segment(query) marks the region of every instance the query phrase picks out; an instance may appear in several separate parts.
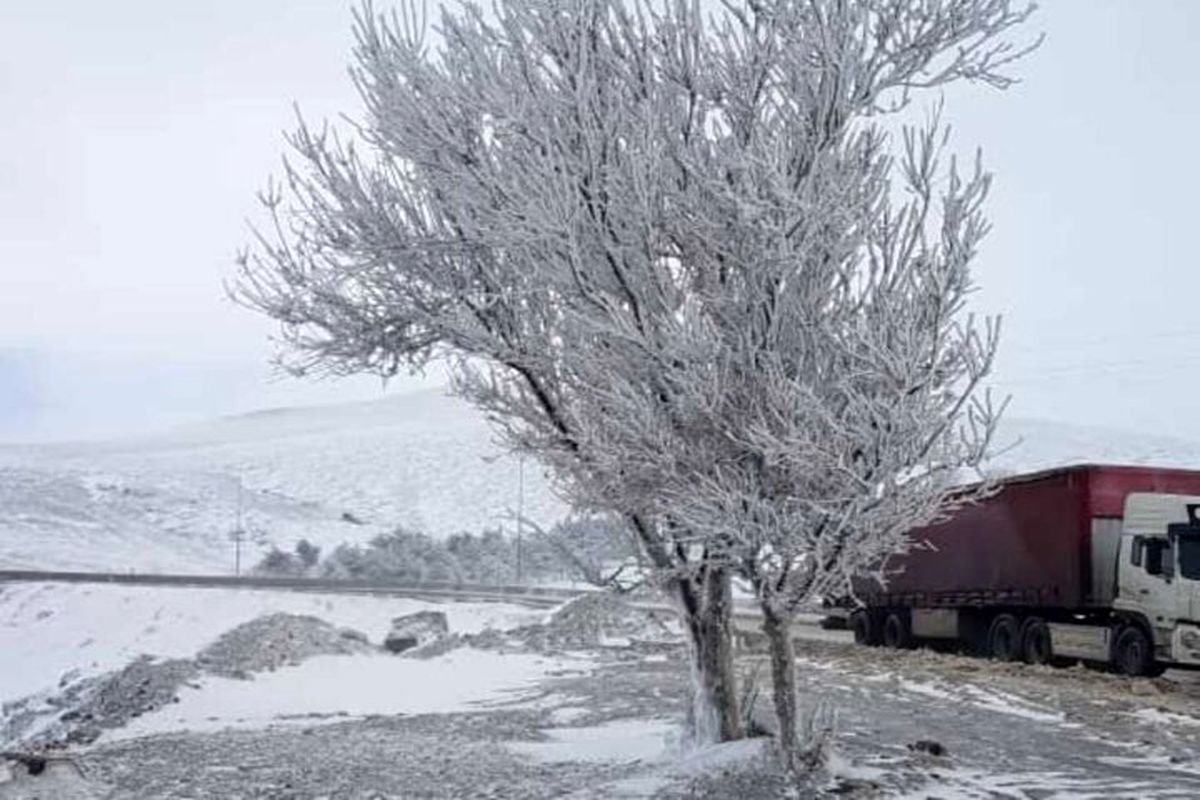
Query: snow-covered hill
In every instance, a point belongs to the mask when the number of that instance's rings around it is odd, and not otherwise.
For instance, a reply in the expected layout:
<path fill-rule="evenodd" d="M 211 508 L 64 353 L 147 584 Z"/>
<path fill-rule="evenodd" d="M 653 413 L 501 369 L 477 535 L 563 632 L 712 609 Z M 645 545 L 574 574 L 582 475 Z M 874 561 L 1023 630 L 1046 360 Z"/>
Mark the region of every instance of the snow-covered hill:
<path fill-rule="evenodd" d="M 517 459 L 501 452 L 484 418 L 469 406 L 435 389 L 366 403 L 266 411 L 218 420 L 165 433 L 102 443 L 0 447 L 0 566 L 16 567 L 208 571 L 232 569 L 233 547 L 228 538 L 241 506 L 244 526 L 259 533 L 262 541 L 289 547 L 302 536 L 328 549 L 341 541 L 361 541 L 400 524 L 438 536 L 504 525 L 517 505 L 520 481 Z M 1002 451 L 992 463 L 996 472 L 1011 473 L 1081 462 L 1154 464 L 1200 468 L 1200 442 L 1016 418 L 1006 421 L 996 440 Z M 566 513 L 536 463 L 524 463 L 524 510 L 531 518 L 548 524 Z M 250 547 L 247 560 L 256 560 L 261 544 Z"/>
<path fill-rule="evenodd" d="M 0 566 L 204 571 L 232 569 L 234 554 L 228 534 L 236 525 L 240 506 L 243 525 L 264 540 L 288 547 L 302 537 L 328 548 L 344 541 L 361 541 L 400 524 L 438 536 L 511 524 L 509 515 L 517 506 L 521 483 L 519 461 L 498 448 L 484 418 L 463 402 L 431 390 L 365 403 L 265 411 L 222 419 L 161 434 L 110 442 L 0 447 Z M 523 512 L 532 519 L 549 524 L 566 513 L 536 463 L 524 463 Z M 253 560 L 263 545 L 250 547 Z"/>
<path fill-rule="evenodd" d="M 1017 417 L 1003 420 L 995 440 L 996 455 L 991 462 L 991 470 L 998 474 L 1015 474 L 1071 464 L 1098 463 L 1191 468 L 1200 469 L 1200 442 L 1168 436 L 1153 435 L 1110 428 L 1081 426 L 1052 421 Z"/>

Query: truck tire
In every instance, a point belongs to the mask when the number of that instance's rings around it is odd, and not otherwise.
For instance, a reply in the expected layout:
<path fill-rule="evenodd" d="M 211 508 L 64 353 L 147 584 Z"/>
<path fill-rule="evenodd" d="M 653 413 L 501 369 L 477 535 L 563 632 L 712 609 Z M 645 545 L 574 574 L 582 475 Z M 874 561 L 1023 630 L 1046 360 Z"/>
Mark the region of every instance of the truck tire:
<path fill-rule="evenodd" d="M 880 645 L 878 628 L 872 614 L 863 610 L 852 612 L 850 619 L 850 626 L 853 632 L 855 643 L 866 646 L 876 646 Z"/>
<path fill-rule="evenodd" d="M 882 633 L 882 641 L 884 646 L 895 649 L 910 649 L 913 645 L 913 639 L 910 624 L 906 614 L 899 611 L 893 611 L 888 613 L 884 621 Z"/>
<path fill-rule="evenodd" d="M 1021 631 L 1021 655 L 1025 663 L 1036 665 L 1052 664 L 1055 660 L 1052 653 L 1051 639 L 1049 627 L 1041 617 L 1030 617 L 1023 623 Z"/>
<path fill-rule="evenodd" d="M 1143 629 L 1137 625 L 1129 625 L 1119 632 L 1113 654 L 1113 666 L 1115 671 L 1120 674 L 1133 677 L 1161 675 L 1165 668 L 1155 662 L 1152 642 Z"/>
<path fill-rule="evenodd" d="M 989 627 L 987 637 L 987 652 L 990 657 L 996 660 L 1009 662 L 1018 661 L 1021 657 L 1021 627 L 1017 618 L 1013 614 L 1003 613 L 996 616 Z"/>
<path fill-rule="evenodd" d="M 1022 642 L 1021 651 L 1023 660 L 1029 664 L 1036 664 L 1047 665 L 1057 668 L 1067 668 L 1078 663 L 1078 659 L 1053 655 L 1052 639 L 1049 626 L 1045 620 L 1039 617 L 1029 617 L 1022 626 Z"/>

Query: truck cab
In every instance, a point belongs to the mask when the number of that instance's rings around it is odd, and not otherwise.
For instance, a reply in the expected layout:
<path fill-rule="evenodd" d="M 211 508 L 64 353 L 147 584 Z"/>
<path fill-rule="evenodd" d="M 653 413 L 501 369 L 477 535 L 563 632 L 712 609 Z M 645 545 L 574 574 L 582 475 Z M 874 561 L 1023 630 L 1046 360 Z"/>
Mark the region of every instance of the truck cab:
<path fill-rule="evenodd" d="M 1115 611 L 1142 623 L 1150 637 L 1154 661 L 1200 666 L 1200 496 L 1141 493 L 1132 493 L 1127 498 L 1116 562 L 1116 592 L 1112 604 Z M 1117 657 L 1121 656 L 1123 648 L 1117 647 Z"/>

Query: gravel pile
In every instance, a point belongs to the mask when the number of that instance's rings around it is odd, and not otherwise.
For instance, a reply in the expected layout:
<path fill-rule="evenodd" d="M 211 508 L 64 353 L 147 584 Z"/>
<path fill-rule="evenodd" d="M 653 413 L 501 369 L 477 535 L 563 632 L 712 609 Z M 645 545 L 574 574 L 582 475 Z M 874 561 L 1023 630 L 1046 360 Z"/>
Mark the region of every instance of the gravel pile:
<path fill-rule="evenodd" d="M 668 611 L 638 607 L 616 595 L 605 593 L 592 593 L 570 600 L 555 611 L 544 625 L 521 629 L 541 640 L 542 647 L 594 647 L 609 644 L 628 644 L 634 642 L 656 642 L 674 641 L 680 638 L 674 627 L 675 615 Z"/>
<path fill-rule="evenodd" d="M 245 679 L 257 672 L 272 671 L 282 666 L 297 664 L 312 656 L 362 653 L 372 649 L 364 635 L 357 631 L 337 628 L 316 617 L 278 613 L 258 618 L 230 630 L 197 654 L 195 661 L 204 672 L 220 676 Z"/>
<path fill-rule="evenodd" d="M 0 728 L 0 742 L 23 740 L 24 744 L 42 747 L 77 743 L 86 744 L 95 740 L 104 729 L 121 727 L 131 719 L 177 701 L 179 689 L 199 676 L 199 669 L 191 660 L 179 659 L 156 661 L 148 656 L 141 656 L 120 670 L 70 683 L 57 695 L 37 695 L 5 705 L 3 724 Z"/>
<path fill-rule="evenodd" d="M 581 596 L 568 601 L 556 609 L 543 624 L 527 625 L 507 630 L 488 629 L 475 634 L 450 633 L 431 642 L 402 652 L 401 657 L 424 659 L 438 657 L 457 648 L 466 647 L 505 652 L 534 650 L 549 653 L 571 650 L 604 648 L 609 653 L 643 652 L 648 648 L 656 653 L 665 647 L 670 649 L 683 643 L 676 616 L 670 611 L 638 606 L 615 594 L 596 593 Z"/>
<path fill-rule="evenodd" d="M 66 683 L 57 693 L 43 693 L 5 704 L 0 710 L 0 744 L 17 743 L 26 748 L 50 748 L 95 742 L 103 730 L 123 727 L 128 721 L 177 701 L 180 689 L 207 675 L 251 680 L 253 674 L 300 662 L 315 655 L 360 653 L 373 649 L 362 632 L 336 628 L 315 617 L 279 613 L 261 617 L 230 630 L 190 659 L 157 660 L 144 655 L 119 670 Z"/>

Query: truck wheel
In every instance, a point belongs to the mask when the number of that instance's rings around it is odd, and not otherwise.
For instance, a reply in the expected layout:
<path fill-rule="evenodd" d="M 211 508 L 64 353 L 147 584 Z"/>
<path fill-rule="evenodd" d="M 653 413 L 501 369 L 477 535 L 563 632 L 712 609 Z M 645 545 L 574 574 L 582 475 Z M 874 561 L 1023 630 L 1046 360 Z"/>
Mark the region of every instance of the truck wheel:
<path fill-rule="evenodd" d="M 1029 664 L 1038 665 L 1050 664 L 1053 660 L 1049 627 L 1041 617 L 1029 617 L 1022 627 L 1021 640 L 1021 654 L 1024 661 Z"/>
<path fill-rule="evenodd" d="M 988 653 L 993 659 L 1010 662 L 1021 659 L 1021 629 L 1017 618 L 1011 614 L 1004 613 L 997 616 L 992 622 L 989 628 L 987 637 L 988 647 Z"/>
<path fill-rule="evenodd" d="M 850 625 L 853 632 L 855 642 L 860 645 L 875 646 L 879 644 L 879 633 L 870 612 L 860 610 L 853 613 L 850 619 Z"/>
<path fill-rule="evenodd" d="M 1114 668 L 1120 674 L 1134 677 L 1152 675 L 1158 666 L 1154 661 L 1152 644 L 1146 634 L 1140 627 L 1132 625 L 1123 629 L 1117 639 L 1114 651 Z"/>
<path fill-rule="evenodd" d="M 887 647 L 897 649 L 910 649 L 913 644 L 910 626 L 906 617 L 902 612 L 894 611 L 888 614 L 884 622 L 882 634 L 883 644 Z"/>

